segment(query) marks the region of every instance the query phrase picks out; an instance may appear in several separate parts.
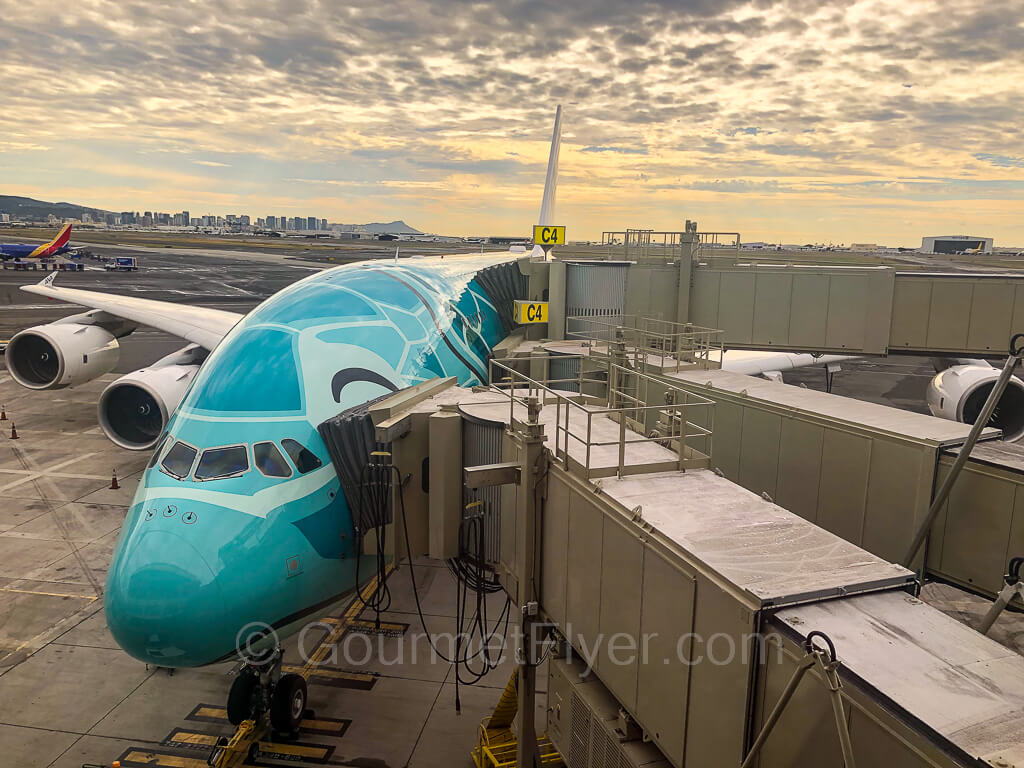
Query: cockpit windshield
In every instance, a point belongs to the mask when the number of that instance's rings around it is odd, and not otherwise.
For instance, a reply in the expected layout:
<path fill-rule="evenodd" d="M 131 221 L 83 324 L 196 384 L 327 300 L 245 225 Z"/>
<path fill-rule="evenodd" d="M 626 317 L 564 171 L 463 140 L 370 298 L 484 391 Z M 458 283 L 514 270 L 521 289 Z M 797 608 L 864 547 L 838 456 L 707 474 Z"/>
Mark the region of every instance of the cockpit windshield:
<path fill-rule="evenodd" d="M 250 471 L 249 444 L 241 444 L 202 449 L 180 441 L 173 442 L 173 438 L 165 438 L 149 466 L 154 466 L 162 448 L 174 442 L 163 456 L 160 467 L 163 472 L 179 480 L 191 479 L 200 482 L 236 477 Z M 268 478 L 291 478 L 294 474 L 292 463 L 301 475 L 322 467 L 322 461 L 315 453 L 296 440 L 285 437 L 279 444 L 271 441 L 261 441 L 252 445 L 252 462 L 261 474 Z M 285 453 L 291 460 L 291 465 L 285 457 Z"/>
<path fill-rule="evenodd" d="M 179 440 L 169 450 L 161 463 L 162 469 L 174 477 L 180 479 L 187 477 L 197 454 L 197 449 Z"/>
<path fill-rule="evenodd" d="M 296 440 L 287 438 L 281 441 L 281 444 L 290 457 L 300 473 L 305 474 L 322 466 L 322 463 L 316 455 Z"/>
<path fill-rule="evenodd" d="M 292 470 L 276 445 L 272 442 L 261 442 L 253 445 L 253 451 L 254 463 L 261 473 L 268 477 L 288 477 L 292 476 Z"/>
<path fill-rule="evenodd" d="M 242 474 L 249 469 L 248 451 L 245 445 L 230 446 L 208 449 L 204 451 L 195 470 L 194 479 L 201 481 L 210 480 L 235 476 Z"/>

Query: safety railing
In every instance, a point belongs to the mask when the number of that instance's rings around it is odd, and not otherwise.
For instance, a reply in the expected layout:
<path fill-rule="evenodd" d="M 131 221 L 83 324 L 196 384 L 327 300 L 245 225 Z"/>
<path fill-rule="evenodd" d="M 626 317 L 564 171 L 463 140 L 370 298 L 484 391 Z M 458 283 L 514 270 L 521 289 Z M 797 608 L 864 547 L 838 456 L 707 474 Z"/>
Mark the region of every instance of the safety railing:
<path fill-rule="evenodd" d="M 636 368 L 642 371 L 677 372 L 682 369 L 720 367 L 723 352 L 722 331 L 688 323 L 680 323 L 633 315 L 620 315 L 611 317 L 574 316 L 567 318 L 566 337 L 597 343 L 604 343 L 609 353 L 617 352 Z"/>
<path fill-rule="evenodd" d="M 554 406 L 555 439 L 553 454 L 568 469 L 579 470 L 587 479 L 662 471 L 711 467 L 714 401 L 609 360 L 601 369 L 588 369 L 587 362 L 594 359 L 581 355 L 560 355 L 556 357 L 528 357 L 493 359 L 489 363 L 490 388 L 509 396 L 509 425 L 516 420 L 518 406 L 521 416 L 541 407 L 542 423 L 550 423 L 550 406 Z M 563 361 L 579 359 L 579 372 L 570 377 L 549 378 L 546 371 L 539 379 L 525 373 L 519 367 Z M 676 454 L 669 460 L 665 451 L 644 452 L 630 447 L 652 443 Z M 664 403 L 650 405 L 650 400 L 660 396 Z M 574 388 L 576 392 L 555 386 Z M 615 448 L 613 453 L 602 449 Z"/>

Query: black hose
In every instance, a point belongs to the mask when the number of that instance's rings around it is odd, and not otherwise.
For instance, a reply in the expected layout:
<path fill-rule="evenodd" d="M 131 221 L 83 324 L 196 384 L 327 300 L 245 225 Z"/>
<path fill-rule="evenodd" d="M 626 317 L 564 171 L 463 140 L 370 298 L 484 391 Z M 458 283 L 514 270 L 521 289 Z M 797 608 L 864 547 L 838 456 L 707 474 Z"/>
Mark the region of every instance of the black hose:
<path fill-rule="evenodd" d="M 456 710 L 460 711 L 461 703 L 459 685 L 473 685 L 498 666 L 506 645 L 507 633 L 511 615 L 511 599 L 506 599 L 505 606 L 492 627 L 488 629 L 486 597 L 503 589 L 495 576 L 487 567 L 483 559 L 486 542 L 485 528 L 481 517 L 468 518 L 460 526 L 460 556 L 447 561 L 448 567 L 456 578 L 458 587 L 456 607 L 457 636 L 454 658 L 450 658 L 438 649 L 427 627 L 416 582 L 400 471 L 392 466 L 397 476 L 399 504 L 411 581 L 418 617 L 432 651 L 445 662 L 455 667 L 456 677 Z M 463 626 L 466 613 L 466 603 L 470 590 L 475 594 L 475 609 L 469 624 L 470 633 L 464 638 Z M 492 658 L 490 644 L 498 635 L 498 626 L 502 626 L 498 656 Z M 481 649 L 471 654 L 472 640 L 479 634 Z M 466 543 L 475 539 L 476 553 L 470 552 Z M 479 668 L 475 670 L 471 662 L 482 656 L 483 660 Z"/>

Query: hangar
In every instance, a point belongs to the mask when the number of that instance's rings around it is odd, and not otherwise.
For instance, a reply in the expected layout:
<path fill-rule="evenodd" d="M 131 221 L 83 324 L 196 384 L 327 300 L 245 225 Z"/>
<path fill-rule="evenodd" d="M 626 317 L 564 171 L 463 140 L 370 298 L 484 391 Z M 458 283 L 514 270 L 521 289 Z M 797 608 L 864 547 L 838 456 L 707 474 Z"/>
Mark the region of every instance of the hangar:
<path fill-rule="evenodd" d="M 967 252 L 982 253 L 993 253 L 993 238 L 964 235 L 951 235 L 947 236 L 922 237 L 921 253 L 952 254 Z"/>

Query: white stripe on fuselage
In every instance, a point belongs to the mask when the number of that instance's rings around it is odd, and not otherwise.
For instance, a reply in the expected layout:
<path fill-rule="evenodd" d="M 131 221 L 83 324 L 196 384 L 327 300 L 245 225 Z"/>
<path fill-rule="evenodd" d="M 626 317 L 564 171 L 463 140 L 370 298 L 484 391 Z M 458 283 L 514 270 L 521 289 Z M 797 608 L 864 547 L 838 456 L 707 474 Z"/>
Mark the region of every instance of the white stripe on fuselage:
<path fill-rule="evenodd" d="M 147 487 L 140 502 L 143 506 L 160 499 L 194 500 L 228 508 L 256 517 L 265 519 L 271 510 L 306 497 L 336 480 L 337 476 L 332 464 L 328 464 L 303 476 L 279 483 L 250 495 L 212 490 L 194 487 L 192 483 L 183 483 L 179 486 Z M 244 503 L 247 508 L 239 509 L 239 502 Z"/>

